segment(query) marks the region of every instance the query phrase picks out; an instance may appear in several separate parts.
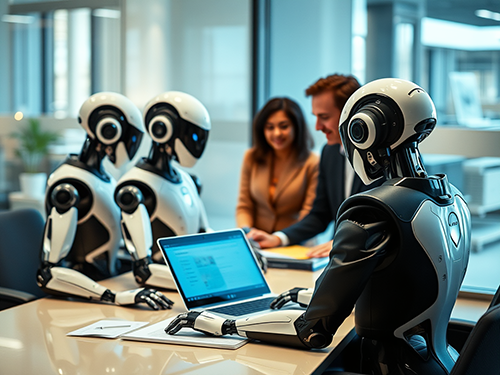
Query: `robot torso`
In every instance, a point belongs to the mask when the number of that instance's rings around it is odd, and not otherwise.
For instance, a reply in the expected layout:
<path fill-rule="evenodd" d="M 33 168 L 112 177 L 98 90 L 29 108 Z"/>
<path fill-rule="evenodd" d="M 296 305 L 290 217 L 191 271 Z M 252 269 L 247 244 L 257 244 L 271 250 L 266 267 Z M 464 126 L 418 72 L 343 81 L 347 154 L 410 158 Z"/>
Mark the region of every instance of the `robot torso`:
<path fill-rule="evenodd" d="M 78 219 L 76 233 L 71 249 L 65 259 L 72 267 L 78 264 L 88 263 L 92 264 L 111 275 L 115 273 L 115 262 L 121 239 L 120 222 L 120 211 L 113 198 L 115 182 L 111 176 L 103 176 L 94 171 L 88 169 L 84 164 L 79 162 L 77 157 L 72 155 L 68 157 L 66 161 L 50 175 L 47 184 L 45 203 L 48 215 L 50 215 L 53 206 L 50 199 L 52 191 L 56 186 L 67 183 L 75 187 L 79 196 L 79 201 L 76 207 L 78 211 Z M 107 267 L 107 271 L 102 269 L 102 263 Z"/>
<path fill-rule="evenodd" d="M 144 197 L 144 203 L 150 217 L 154 241 L 160 237 L 197 233 L 206 229 L 204 226 L 204 208 L 195 185 L 190 175 L 181 169 L 172 167 L 179 178 L 177 182 L 172 182 L 159 174 L 143 168 L 139 164 L 123 175 L 118 182 L 117 190 L 124 186 L 131 185 L 138 187 L 141 191 Z"/>
<path fill-rule="evenodd" d="M 386 215 L 388 219 L 388 229 L 393 239 L 379 266 L 375 269 L 362 293 L 356 303 L 355 315 L 356 331 L 361 336 L 381 340 L 395 338 L 407 340 L 410 334 L 425 332 L 438 358 L 445 362 L 445 367 L 452 368 L 454 359 L 447 351 L 446 331 L 450 316 L 466 271 L 469 257 L 470 241 L 470 214 L 463 197 L 457 189 L 445 181 L 445 186 L 448 186 L 448 194 L 435 198 L 427 194 L 421 182 L 430 180 L 406 178 L 388 181 L 382 186 L 349 198 L 340 209 L 339 215 L 351 206 L 375 207 Z"/>

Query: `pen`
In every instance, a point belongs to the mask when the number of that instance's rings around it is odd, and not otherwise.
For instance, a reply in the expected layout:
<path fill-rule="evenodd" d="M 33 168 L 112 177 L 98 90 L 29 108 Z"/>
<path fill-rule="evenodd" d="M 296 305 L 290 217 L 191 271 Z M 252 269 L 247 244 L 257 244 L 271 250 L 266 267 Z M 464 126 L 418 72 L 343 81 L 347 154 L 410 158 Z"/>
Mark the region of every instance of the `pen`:
<path fill-rule="evenodd" d="M 116 328 L 122 328 L 131 327 L 131 325 L 122 325 L 118 326 L 108 326 L 100 327 L 96 327 L 96 329 L 101 329 Z"/>

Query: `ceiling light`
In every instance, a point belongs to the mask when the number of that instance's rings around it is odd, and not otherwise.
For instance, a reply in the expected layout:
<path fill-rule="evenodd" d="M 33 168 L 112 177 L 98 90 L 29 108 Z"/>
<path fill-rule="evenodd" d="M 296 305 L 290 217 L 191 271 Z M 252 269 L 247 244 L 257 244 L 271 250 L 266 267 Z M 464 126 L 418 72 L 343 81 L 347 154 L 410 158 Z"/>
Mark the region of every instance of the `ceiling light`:
<path fill-rule="evenodd" d="M 119 10 L 107 9 L 103 8 L 93 9 L 93 15 L 97 17 L 119 19 L 120 17 L 121 12 Z"/>
<path fill-rule="evenodd" d="M 475 15 L 478 17 L 498 21 L 500 22 L 500 13 L 484 9 L 479 9 L 475 11 Z"/>
<path fill-rule="evenodd" d="M 12 23 L 29 24 L 33 22 L 35 17 L 31 16 L 23 15 L 17 15 L 5 14 L 1 17 L 2 22 Z"/>

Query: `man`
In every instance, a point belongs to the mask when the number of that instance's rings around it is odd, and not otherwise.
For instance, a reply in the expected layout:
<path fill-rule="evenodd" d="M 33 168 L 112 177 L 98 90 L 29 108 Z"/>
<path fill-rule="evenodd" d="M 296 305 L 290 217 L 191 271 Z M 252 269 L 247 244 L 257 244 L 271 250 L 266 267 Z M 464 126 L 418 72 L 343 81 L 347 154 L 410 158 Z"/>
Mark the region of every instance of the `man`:
<path fill-rule="evenodd" d="M 261 248 L 266 248 L 291 245 L 303 242 L 325 231 L 330 223 L 334 221 L 339 207 L 344 200 L 351 195 L 378 186 L 380 181 L 366 187 L 355 173 L 344 155 L 339 132 L 339 121 L 342 109 L 349 98 L 360 86 L 359 82 L 351 75 L 333 74 L 317 81 L 306 89 L 306 96 L 312 96 L 312 112 L 316 117 L 316 130 L 321 131 L 326 135 L 327 143 L 321 152 L 320 167 L 316 196 L 310 213 L 299 222 L 281 231 L 270 234 L 260 230 L 252 229 L 247 236 L 258 243 Z M 333 241 L 328 242 L 312 247 L 309 252 L 309 257 L 328 257 Z"/>

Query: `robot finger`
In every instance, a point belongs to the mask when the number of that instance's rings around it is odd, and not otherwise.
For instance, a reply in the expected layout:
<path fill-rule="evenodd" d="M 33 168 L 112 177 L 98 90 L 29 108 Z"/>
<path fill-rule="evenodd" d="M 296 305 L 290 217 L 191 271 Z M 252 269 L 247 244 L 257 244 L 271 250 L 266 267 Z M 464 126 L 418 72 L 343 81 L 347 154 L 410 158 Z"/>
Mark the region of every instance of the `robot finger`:
<path fill-rule="evenodd" d="M 172 335 L 176 334 L 179 330 L 185 326 L 188 326 L 187 314 L 186 313 L 178 315 L 176 318 L 175 317 L 172 321 L 165 329 L 165 333 Z"/>
<path fill-rule="evenodd" d="M 286 292 L 277 297 L 276 299 L 271 302 L 270 307 L 272 309 L 279 309 L 283 307 L 288 301 L 291 301 L 291 297 L 289 293 L 287 292 Z"/>
<path fill-rule="evenodd" d="M 153 299 L 148 296 L 142 296 L 142 300 L 148 304 L 149 306 L 150 307 L 155 310 L 159 310 L 160 308 L 160 307 Z"/>
<path fill-rule="evenodd" d="M 156 292 L 151 294 L 150 297 L 163 309 L 171 309 L 174 302 L 169 299 L 164 295 L 160 292 L 156 291 Z"/>

